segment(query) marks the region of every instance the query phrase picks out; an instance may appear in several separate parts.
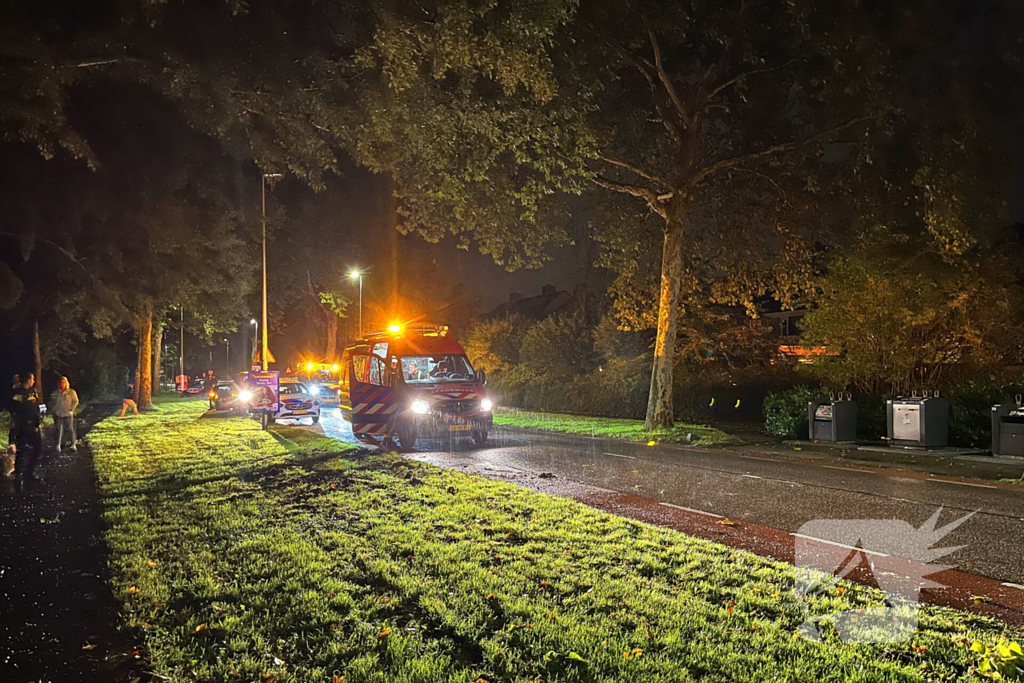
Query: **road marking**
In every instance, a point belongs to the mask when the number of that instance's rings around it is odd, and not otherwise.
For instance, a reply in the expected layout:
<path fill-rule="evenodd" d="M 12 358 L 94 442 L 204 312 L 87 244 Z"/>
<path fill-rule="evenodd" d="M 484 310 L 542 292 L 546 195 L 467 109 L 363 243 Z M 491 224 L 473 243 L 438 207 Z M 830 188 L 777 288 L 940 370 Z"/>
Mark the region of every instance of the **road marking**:
<path fill-rule="evenodd" d="M 870 470 L 863 470 L 855 468 L 842 467 L 822 465 L 821 467 L 823 468 L 848 472 L 858 472 L 865 473 L 878 474 L 878 472 Z"/>
<path fill-rule="evenodd" d="M 777 462 L 776 459 L 751 456 L 743 455 L 738 456 L 745 459 L 750 459 L 771 462 Z"/>
<path fill-rule="evenodd" d="M 887 554 L 869 550 L 862 548 L 848 545 L 828 540 L 791 532 L 791 535 L 795 537 L 818 542 L 844 548 L 846 549 L 860 551 L 869 554 L 876 555 L 882 557 L 890 557 Z"/>
<path fill-rule="evenodd" d="M 704 515 L 716 518 L 723 518 L 723 516 L 712 513 L 686 507 L 664 502 L 660 502 L 659 505 L 693 513 Z"/>
<path fill-rule="evenodd" d="M 1020 590 L 1024 590 L 1024 585 L 1008 582 L 1004 582 L 1000 584 L 1003 586 L 1015 588 Z"/>
<path fill-rule="evenodd" d="M 976 487 L 983 488 L 994 489 L 999 488 L 993 485 L 978 484 L 974 483 L 945 480 L 942 479 L 929 477 L 927 480 L 945 483 Z"/>
<path fill-rule="evenodd" d="M 615 457 L 630 459 L 638 459 L 634 456 L 630 456 L 621 454 L 609 453 L 601 453 L 604 455 Z"/>
<path fill-rule="evenodd" d="M 762 477 L 760 476 L 748 474 L 743 474 L 742 476 L 747 478 L 756 479 L 762 479 Z"/>

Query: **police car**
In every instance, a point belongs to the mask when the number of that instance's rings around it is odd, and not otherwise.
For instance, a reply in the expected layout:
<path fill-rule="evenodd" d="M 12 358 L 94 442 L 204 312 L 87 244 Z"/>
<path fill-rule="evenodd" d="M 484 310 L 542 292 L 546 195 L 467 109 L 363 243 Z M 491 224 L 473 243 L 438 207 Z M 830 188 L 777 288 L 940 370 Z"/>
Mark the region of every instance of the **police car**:
<path fill-rule="evenodd" d="M 293 378 L 282 377 L 279 386 L 279 407 L 277 412 L 273 414 L 273 420 L 299 420 L 307 418 L 311 419 L 313 424 L 317 424 L 320 418 L 321 406 L 319 398 L 304 384 Z"/>

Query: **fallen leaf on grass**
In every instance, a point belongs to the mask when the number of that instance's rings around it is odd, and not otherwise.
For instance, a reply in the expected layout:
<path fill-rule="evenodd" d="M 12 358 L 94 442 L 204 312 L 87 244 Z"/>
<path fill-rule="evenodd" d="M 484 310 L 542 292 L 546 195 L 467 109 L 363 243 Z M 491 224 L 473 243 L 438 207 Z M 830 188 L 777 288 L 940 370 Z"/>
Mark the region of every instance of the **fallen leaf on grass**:
<path fill-rule="evenodd" d="M 203 623 L 196 627 L 193 633 L 198 634 L 207 632 L 210 630 L 207 624 Z"/>
<path fill-rule="evenodd" d="M 346 679 L 345 675 L 338 676 L 340 675 L 334 675 L 332 679 L 332 683 L 344 683 Z"/>
<path fill-rule="evenodd" d="M 915 644 L 912 644 L 912 648 L 915 652 L 922 653 L 926 652 L 928 649 L 928 647 Z"/>
<path fill-rule="evenodd" d="M 845 587 L 839 586 L 836 589 L 837 594 L 841 595 L 845 593 L 846 590 Z"/>
<path fill-rule="evenodd" d="M 157 565 L 158 564 L 154 561 L 150 560 L 149 562 L 148 560 L 148 566 L 151 568 L 155 568 Z"/>
<path fill-rule="evenodd" d="M 262 679 L 268 683 L 274 683 L 278 678 L 278 674 L 267 673 L 263 673 L 261 676 Z"/>
<path fill-rule="evenodd" d="M 139 589 L 135 586 L 131 586 L 127 591 L 129 594 L 134 595 L 140 593 Z"/>
<path fill-rule="evenodd" d="M 94 644 L 89 643 L 82 647 L 83 650 L 91 650 L 96 648 L 97 646 Z"/>
<path fill-rule="evenodd" d="M 385 627 L 381 629 L 381 630 L 377 635 L 378 640 L 379 639 L 386 639 L 390 634 L 390 630 Z"/>

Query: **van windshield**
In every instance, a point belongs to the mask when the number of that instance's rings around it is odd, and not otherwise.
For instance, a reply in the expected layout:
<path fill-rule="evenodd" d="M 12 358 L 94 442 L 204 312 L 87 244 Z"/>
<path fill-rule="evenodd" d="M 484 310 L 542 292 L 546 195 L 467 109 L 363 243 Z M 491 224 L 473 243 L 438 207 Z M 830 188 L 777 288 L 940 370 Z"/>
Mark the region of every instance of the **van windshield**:
<path fill-rule="evenodd" d="M 402 373 L 406 382 L 411 383 L 432 383 L 475 380 L 475 374 L 466 355 L 441 354 L 429 356 L 405 356 L 400 359 Z"/>

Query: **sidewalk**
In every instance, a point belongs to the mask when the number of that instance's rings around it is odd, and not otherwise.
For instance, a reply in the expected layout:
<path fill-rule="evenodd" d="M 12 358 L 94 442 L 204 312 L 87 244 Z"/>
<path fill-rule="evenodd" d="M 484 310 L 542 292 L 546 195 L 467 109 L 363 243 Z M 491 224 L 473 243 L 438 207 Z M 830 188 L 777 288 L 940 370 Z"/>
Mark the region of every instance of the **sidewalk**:
<path fill-rule="evenodd" d="M 118 682 L 136 681 L 142 672 L 136 643 L 116 628 L 118 607 L 107 585 L 107 556 L 102 540 L 102 514 L 96 494 L 91 450 L 81 439 L 78 453 L 56 454 L 52 449 L 52 428 L 44 432 L 45 452 L 38 471 L 44 481 L 25 484 L 19 491 L 11 479 L 0 479 L 0 585 L 5 599 L 0 614 L 0 681 Z M 90 429 L 92 421 L 113 412 L 114 406 L 91 406 L 79 425 L 79 437 Z"/>
<path fill-rule="evenodd" d="M 785 440 L 769 441 L 770 437 L 763 436 L 761 441 L 749 442 L 740 446 L 731 446 L 720 449 L 749 455 L 754 454 L 797 462 L 806 462 L 819 465 L 830 464 L 884 470 L 894 470 L 953 478 L 996 482 L 1007 479 L 1020 480 L 1020 491 L 1024 494 L 1024 458 L 1020 458 L 967 454 L 953 454 L 948 451 L 934 452 L 919 450 L 888 448 L 860 449 L 857 444 L 835 444 L 819 442 Z"/>

